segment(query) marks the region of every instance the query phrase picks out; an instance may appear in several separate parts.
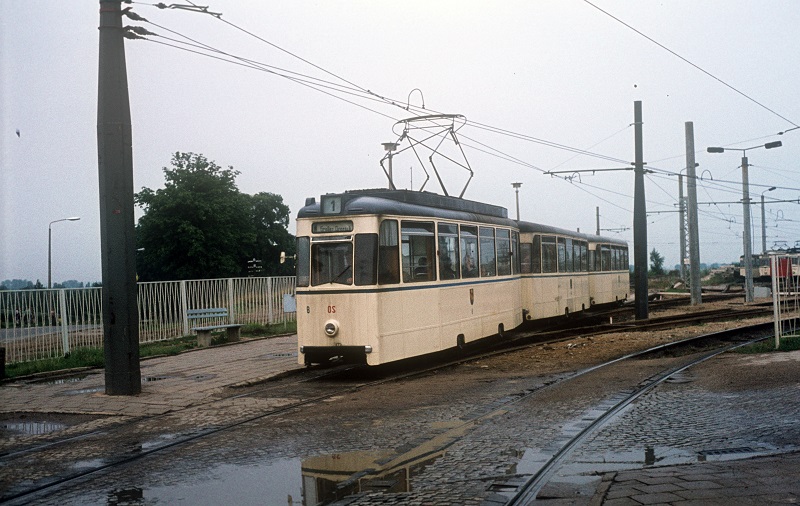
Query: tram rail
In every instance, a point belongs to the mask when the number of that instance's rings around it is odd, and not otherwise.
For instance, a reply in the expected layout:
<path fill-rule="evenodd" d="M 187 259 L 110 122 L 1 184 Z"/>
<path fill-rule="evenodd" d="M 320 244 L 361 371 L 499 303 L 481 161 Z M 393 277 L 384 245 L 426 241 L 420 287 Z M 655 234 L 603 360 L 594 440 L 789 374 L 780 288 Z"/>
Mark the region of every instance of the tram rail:
<path fill-rule="evenodd" d="M 101 460 L 99 464 L 67 473 L 31 487 L 9 490 L 0 498 L 0 502 L 13 501 L 27 501 L 46 496 L 62 487 L 66 487 L 97 474 L 127 465 L 138 460 L 174 449 L 180 446 L 227 431 L 235 430 L 241 426 L 324 401 L 328 399 L 368 388 L 432 373 L 438 370 L 500 353 L 510 353 L 519 347 L 531 346 L 531 335 L 515 337 L 511 342 L 525 343 L 515 346 L 489 350 L 439 361 L 430 367 L 417 365 L 408 370 L 397 372 L 404 364 L 391 364 L 382 368 L 377 379 L 364 379 L 361 371 L 371 371 L 375 369 L 350 365 L 296 370 L 284 377 L 256 384 L 241 384 L 222 397 L 214 398 L 181 410 L 203 409 L 236 398 L 264 395 L 271 392 L 286 395 L 296 395 L 300 385 L 315 384 L 302 398 L 285 405 L 214 427 L 194 431 L 145 449 L 136 444 L 148 435 L 139 433 L 130 436 L 125 444 L 121 444 L 117 447 L 134 449 Z M 45 452 L 74 444 L 84 444 L 88 441 L 99 443 L 110 436 L 121 437 L 126 433 L 134 433 L 135 429 L 154 419 L 176 413 L 137 418 L 119 423 L 105 429 L 72 436 L 63 440 L 53 440 L 0 455 L 0 465 L 12 467 L 19 457 L 38 451 Z M 666 344 L 635 354 L 628 355 L 594 367 L 598 368 L 622 360 L 685 344 L 708 337 L 701 336 L 674 343 Z M 557 342 L 578 335 L 587 335 L 584 328 L 572 329 L 570 337 L 564 334 L 549 336 L 538 344 Z M 567 381 L 577 376 L 570 375 L 555 382 Z M 525 396 L 513 399 L 511 403 L 521 401 Z M 720 317 L 713 312 L 705 317 Z M 474 424 L 477 420 L 469 420 L 466 424 Z M 771 328 L 770 323 L 758 325 Z M 327 380 L 337 378 L 335 384 Z M 321 385 L 322 392 L 315 388 Z"/>

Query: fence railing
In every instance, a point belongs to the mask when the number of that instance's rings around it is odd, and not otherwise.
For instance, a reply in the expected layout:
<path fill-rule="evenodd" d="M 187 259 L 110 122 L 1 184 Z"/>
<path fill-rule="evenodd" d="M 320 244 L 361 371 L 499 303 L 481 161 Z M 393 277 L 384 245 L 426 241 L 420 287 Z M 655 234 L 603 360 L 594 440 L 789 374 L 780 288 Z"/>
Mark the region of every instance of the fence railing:
<path fill-rule="evenodd" d="M 237 278 L 138 283 L 139 341 L 143 343 L 166 340 L 190 334 L 193 326 L 225 323 L 266 324 L 282 323 L 295 320 L 296 314 L 283 311 L 283 294 L 295 294 L 295 277 Z M 11 363 L 63 356 L 76 347 L 103 347 L 102 288 L 80 288 L 9 291 L 0 291 L 0 346 L 6 347 L 6 363 Z M 188 309 L 227 308 L 229 316 L 225 322 L 217 317 L 189 322 L 187 316 Z"/>
<path fill-rule="evenodd" d="M 797 317 L 800 312 L 800 255 L 794 254 L 770 254 L 770 264 L 772 283 L 774 321 L 775 343 L 776 350 L 780 345 L 780 338 L 797 335 L 800 330 L 797 326 Z"/>

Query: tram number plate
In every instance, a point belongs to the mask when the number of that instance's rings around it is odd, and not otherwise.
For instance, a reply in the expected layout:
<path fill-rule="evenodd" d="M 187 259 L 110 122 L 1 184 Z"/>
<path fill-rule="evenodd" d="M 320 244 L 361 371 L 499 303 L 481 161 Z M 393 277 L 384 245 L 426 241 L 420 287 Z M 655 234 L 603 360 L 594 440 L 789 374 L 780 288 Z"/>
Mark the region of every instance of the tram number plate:
<path fill-rule="evenodd" d="M 335 314 L 336 312 L 336 306 L 332 306 L 331 305 L 327 306 L 327 312 L 330 314 Z"/>

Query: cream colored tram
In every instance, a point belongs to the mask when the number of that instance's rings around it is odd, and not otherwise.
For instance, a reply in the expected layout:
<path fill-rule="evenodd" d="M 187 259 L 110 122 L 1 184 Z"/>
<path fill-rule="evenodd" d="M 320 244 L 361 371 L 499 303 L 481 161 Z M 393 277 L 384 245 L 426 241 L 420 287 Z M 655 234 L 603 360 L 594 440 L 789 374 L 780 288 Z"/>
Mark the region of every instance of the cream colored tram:
<path fill-rule="evenodd" d="M 519 257 L 519 232 L 515 221 L 508 219 L 505 208 L 462 199 L 421 192 L 376 189 L 324 195 L 319 202 L 310 198 L 297 217 L 297 315 L 299 358 L 301 364 L 323 363 L 334 357 L 365 361 L 371 366 L 435 352 L 458 346 L 517 327 L 523 321 Z"/>
<path fill-rule="evenodd" d="M 621 302 L 627 300 L 630 290 L 630 268 L 628 247 L 626 242 L 618 239 L 596 236 L 590 236 L 589 249 L 590 279 L 590 291 L 592 295 L 591 305 L 600 305 Z"/>
<path fill-rule="evenodd" d="M 627 244 L 620 240 L 583 234 L 536 223 L 520 222 L 521 245 L 522 303 L 527 321 L 567 315 L 585 310 L 597 304 L 606 304 L 621 301 L 627 298 L 629 283 L 629 274 L 627 266 Z"/>
<path fill-rule="evenodd" d="M 554 227 L 534 223 L 520 222 L 521 248 L 522 294 L 526 320 L 532 320 L 562 316 L 581 311 L 589 307 L 592 299 L 590 288 L 588 262 L 588 240 L 586 235 Z"/>

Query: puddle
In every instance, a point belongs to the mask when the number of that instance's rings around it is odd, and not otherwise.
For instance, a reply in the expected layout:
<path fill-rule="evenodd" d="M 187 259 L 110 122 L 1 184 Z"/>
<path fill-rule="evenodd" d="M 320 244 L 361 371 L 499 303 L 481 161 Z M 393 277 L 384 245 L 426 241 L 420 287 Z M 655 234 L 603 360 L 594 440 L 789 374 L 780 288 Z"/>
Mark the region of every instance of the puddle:
<path fill-rule="evenodd" d="M 201 473 L 183 476 L 180 481 L 156 486 L 146 486 L 134 489 L 117 489 L 105 493 L 109 504 L 223 504 L 230 503 L 231 491 L 236 491 L 236 504 L 283 504 L 313 506 L 325 505 L 349 495 L 364 492 L 398 493 L 411 490 L 414 478 L 427 466 L 444 455 L 444 451 L 428 452 L 415 450 L 404 452 L 387 451 L 362 451 L 315 456 L 306 459 L 290 458 L 263 463 L 243 464 L 221 464 L 210 466 Z M 144 450 L 168 443 L 175 434 L 166 434 L 141 445 Z"/>
<path fill-rule="evenodd" d="M 76 470 L 95 469 L 106 465 L 108 463 L 103 459 L 91 459 L 89 460 L 78 461 L 71 464 L 71 467 Z"/>
<path fill-rule="evenodd" d="M 63 392 L 64 395 L 78 395 L 96 393 L 105 391 L 105 388 L 101 386 L 97 387 L 89 388 L 75 390 L 71 390 Z"/>
<path fill-rule="evenodd" d="M 707 462 L 733 460 L 738 460 L 771 454 L 770 450 L 760 449 L 760 450 L 749 447 L 740 447 L 738 448 L 728 448 L 703 450 L 697 453 L 697 462 Z"/>
<path fill-rule="evenodd" d="M 90 375 L 88 374 L 82 374 L 82 375 L 41 380 L 32 381 L 32 383 L 40 384 L 53 385 L 60 385 L 65 384 L 76 383 L 82 381 Z"/>
<path fill-rule="evenodd" d="M 0 433 L 9 432 L 13 434 L 40 435 L 47 434 L 65 429 L 67 424 L 58 422 L 44 421 L 14 420 L 0 422 Z"/>
<path fill-rule="evenodd" d="M 175 440 L 178 436 L 178 434 L 161 434 L 157 439 L 143 442 L 139 446 L 139 451 L 147 451 L 151 450 L 155 448 L 161 447 Z"/>
<path fill-rule="evenodd" d="M 109 504 L 232 504 L 231 499 L 233 492 L 236 505 L 306 505 L 311 506 L 316 504 L 303 499 L 303 481 L 301 477 L 301 459 L 292 458 L 259 465 L 220 464 L 209 468 L 201 473 L 177 483 L 161 486 L 147 487 L 112 491 L 107 494 Z"/>
<path fill-rule="evenodd" d="M 166 375 L 158 375 L 156 376 L 151 376 L 141 377 L 141 383 L 146 383 L 160 381 L 172 378 L 172 376 Z"/>
<path fill-rule="evenodd" d="M 298 356 L 296 352 L 288 352 L 284 353 L 272 353 L 268 356 L 280 358 L 281 357 L 294 357 Z"/>

